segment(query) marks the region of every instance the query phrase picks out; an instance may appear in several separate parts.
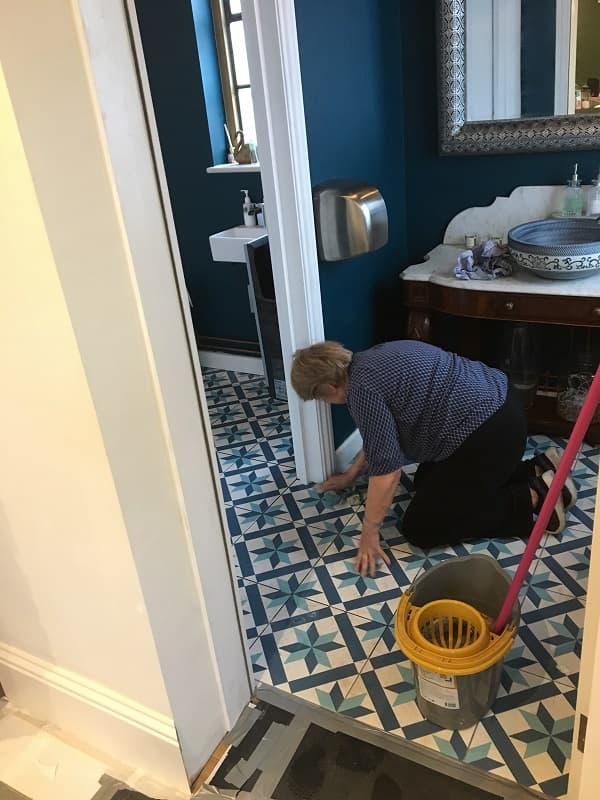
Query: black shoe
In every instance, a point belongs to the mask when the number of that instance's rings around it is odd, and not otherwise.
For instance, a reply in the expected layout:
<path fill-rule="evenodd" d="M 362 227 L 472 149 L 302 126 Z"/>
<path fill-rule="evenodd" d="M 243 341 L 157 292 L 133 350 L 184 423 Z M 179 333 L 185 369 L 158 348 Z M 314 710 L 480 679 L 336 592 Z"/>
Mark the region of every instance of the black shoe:
<path fill-rule="evenodd" d="M 537 495 L 537 502 L 532 512 L 537 515 L 540 511 L 548 493 L 549 488 L 556 474 L 551 470 L 547 470 L 542 476 L 533 478 L 530 483 L 530 486 Z M 546 527 L 546 533 L 556 535 L 562 532 L 566 526 L 566 521 L 564 505 L 562 496 L 559 496 Z"/>
<path fill-rule="evenodd" d="M 556 472 L 561 456 L 559 449 L 555 447 L 550 447 L 545 452 L 536 455 L 533 460 L 537 475 L 540 477 L 546 472 L 550 470 Z M 567 510 L 577 502 L 577 491 L 573 480 L 568 476 L 562 491 L 562 497 L 565 510 Z"/>

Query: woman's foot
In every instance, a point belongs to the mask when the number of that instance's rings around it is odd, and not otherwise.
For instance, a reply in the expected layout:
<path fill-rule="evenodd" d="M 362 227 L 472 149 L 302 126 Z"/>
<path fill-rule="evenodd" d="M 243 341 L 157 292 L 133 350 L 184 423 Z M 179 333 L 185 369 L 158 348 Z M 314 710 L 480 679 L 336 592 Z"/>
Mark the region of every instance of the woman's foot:
<path fill-rule="evenodd" d="M 531 482 L 530 487 L 532 498 L 532 507 L 533 513 L 537 515 L 540 511 L 548 493 L 549 488 L 554 478 L 554 471 L 548 470 L 538 477 L 535 477 Z M 546 527 L 546 533 L 553 535 L 557 535 L 563 531 L 566 525 L 566 519 L 564 503 L 562 497 L 563 496 L 559 496 Z"/>
<path fill-rule="evenodd" d="M 539 478 L 546 472 L 550 470 L 556 472 L 561 456 L 559 449 L 555 447 L 551 447 L 542 453 L 536 455 L 533 460 L 536 474 Z M 567 510 L 577 502 L 577 491 L 573 480 L 568 476 L 562 491 L 562 497 L 565 510 Z"/>

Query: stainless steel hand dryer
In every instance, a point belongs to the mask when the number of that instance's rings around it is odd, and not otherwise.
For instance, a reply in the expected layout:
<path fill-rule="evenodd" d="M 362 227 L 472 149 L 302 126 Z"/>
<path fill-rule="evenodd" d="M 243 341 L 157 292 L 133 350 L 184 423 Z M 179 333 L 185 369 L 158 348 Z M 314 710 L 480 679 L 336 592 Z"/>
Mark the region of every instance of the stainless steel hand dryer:
<path fill-rule="evenodd" d="M 386 244 L 388 239 L 388 220 L 385 201 L 377 188 L 366 183 L 347 179 L 337 179 L 324 182 L 313 188 L 313 204 L 319 259 L 325 261 L 334 261 L 355 257 L 376 250 Z"/>

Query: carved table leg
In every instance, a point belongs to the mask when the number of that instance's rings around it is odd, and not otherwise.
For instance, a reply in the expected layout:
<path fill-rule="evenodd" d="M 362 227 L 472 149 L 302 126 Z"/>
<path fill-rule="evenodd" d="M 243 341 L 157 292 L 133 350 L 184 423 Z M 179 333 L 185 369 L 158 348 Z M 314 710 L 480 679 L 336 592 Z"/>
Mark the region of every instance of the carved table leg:
<path fill-rule="evenodd" d="M 407 327 L 407 337 L 425 342 L 430 342 L 430 309 L 417 309 L 413 308 L 409 311 Z"/>

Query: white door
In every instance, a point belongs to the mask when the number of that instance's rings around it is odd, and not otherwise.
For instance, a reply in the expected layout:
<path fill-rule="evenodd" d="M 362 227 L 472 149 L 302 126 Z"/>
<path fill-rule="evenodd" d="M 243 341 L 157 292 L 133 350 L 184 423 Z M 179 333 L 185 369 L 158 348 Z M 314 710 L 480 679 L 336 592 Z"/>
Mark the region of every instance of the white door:
<path fill-rule="evenodd" d="M 600 639 L 598 632 L 600 625 L 600 545 L 598 541 L 600 534 L 600 515 L 598 511 L 598 502 L 600 498 L 597 493 L 591 559 L 586 606 L 583 646 L 577 700 L 577 705 L 568 794 L 568 800 L 595 800 L 600 794 L 598 774 L 598 761 L 600 757 Z"/>

